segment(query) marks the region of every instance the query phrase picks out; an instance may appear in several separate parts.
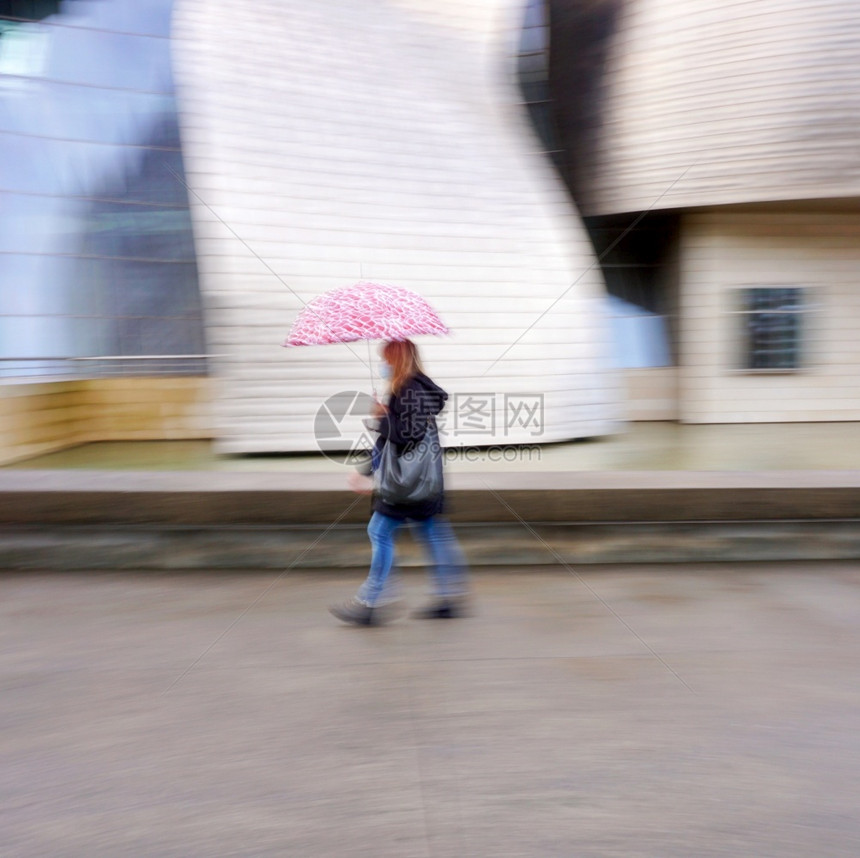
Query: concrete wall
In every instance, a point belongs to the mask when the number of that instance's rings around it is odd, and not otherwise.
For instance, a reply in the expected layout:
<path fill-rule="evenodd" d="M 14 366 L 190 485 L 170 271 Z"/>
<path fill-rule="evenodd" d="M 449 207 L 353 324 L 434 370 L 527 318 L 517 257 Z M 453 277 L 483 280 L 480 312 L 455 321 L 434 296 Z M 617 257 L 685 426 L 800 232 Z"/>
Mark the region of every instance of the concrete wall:
<path fill-rule="evenodd" d="M 681 297 L 680 416 L 684 422 L 701 423 L 860 420 L 860 399 L 857 380 L 860 369 L 860 339 L 857 335 L 857 321 L 860 317 L 860 213 L 764 210 L 759 212 L 724 209 L 707 213 L 684 215 L 681 233 Z M 735 287 L 773 285 L 809 287 L 815 310 L 808 316 L 807 365 L 801 372 L 750 374 L 736 370 L 738 318 L 732 314 Z"/>
<path fill-rule="evenodd" d="M 363 279 L 388 281 L 424 294 L 452 329 L 450 338 L 421 342 L 429 372 L 452 393 L 545 394 L 544 441 L 608 433 L 619 414 L 621 390 L 610 367 L 602 279 L 588 238 L 529 122 L 517 87 L 515 57 L 525 4 L 520 0 L 342 0 L 321 3 L 263 0 L 240 8 L 226 0 L 177 0 L 174 24 L 175 71 L 209 343 L 217 378 L 215 428 L 219 452 L 234 453 L 315 450 L 313 419 L 326 398 L 342 390 L 370 388 L 366 345 L 281 350 L 280 346 L 303 303 L 329 289 Z M 467 443 L 499 443 L 505 415 L 498 395 L 496 418 L 500 433 Z M 514 428 L 503 440 L 535 442 L 531 433 Z"/>
<path fill-rule="evenodd" d="M 172 440 L 211 437 L 210 394 L 210 379 L 195 377 L 125 378 L 79 380 L 36 383 L 16 383 L 0 385 L 0 464 L 7 464 L 87 442 L 125 440 Z"/>
<path fill-rule="evenodd" d="M 854 0 L 682 0 L 625 0 L 613 22 L 615 32 L 603 79 L 600 132 L 592 160 L 581 172 L 584 186 L 577 199 L 586 214 L 774 200 L 860 196 L 860 86 L 860 5 Z"/>

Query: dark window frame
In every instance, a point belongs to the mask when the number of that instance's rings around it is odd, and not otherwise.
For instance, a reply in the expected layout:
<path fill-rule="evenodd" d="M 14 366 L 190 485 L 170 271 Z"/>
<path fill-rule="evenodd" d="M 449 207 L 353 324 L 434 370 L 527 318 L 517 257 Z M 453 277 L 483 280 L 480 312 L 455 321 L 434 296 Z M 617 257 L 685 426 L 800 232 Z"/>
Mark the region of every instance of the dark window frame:
<path fill-rule="evenodd" d="M 810 298 L 811 287 L 785 284 L 752 284 L 733 288 L 731 316 L 736 343 L 734 371 L 744 374 L 797 374 L 811 369 L 809 347 L 813 308 Z"/>

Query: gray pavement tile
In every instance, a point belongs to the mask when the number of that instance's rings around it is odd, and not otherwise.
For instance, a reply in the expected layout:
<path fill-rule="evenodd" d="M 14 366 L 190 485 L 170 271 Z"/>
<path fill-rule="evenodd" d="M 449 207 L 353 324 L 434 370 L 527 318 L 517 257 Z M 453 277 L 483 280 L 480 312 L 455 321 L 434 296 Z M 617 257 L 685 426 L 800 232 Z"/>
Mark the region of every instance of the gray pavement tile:
<path fill-rule="evenodd" d="M 753 567 L 725 569 L 710 564 L 685 577 L 663 570 L 654 574 L 635 577 L 626 572 L 589 575 L 588 580 L 595 593 L 650 646 L 663 655 L 676 652 L 700 652 L 733 648 L 750 652 L 776 649 L 794 651 L 832 646 L 857 645 L 860 626 L 860 567 L 853 573 L 846 567 L 839 576 L 799 572 L 800 564 L 772 565 L 757 570 Z"/>
<path fill-rule="evenodd" d="M 227 677 L 220 671 L 195 671 L 165 695 L 170 673 L 124 676 L 125 688 L 117 688 L 114 671 L 82 677 L 60 673 L 49 676 L 21 696 L 31 717 L 6 725 L 0 747 L 22 805 L 37 804 L 53 821 L 65 820 L 72 842 L 92 825 L 105 849 L 132 848 L 122 820 L 128 811 L 148 809 L 154 823 L 165 809 L 168 824 L 177 825 L 179 838 L 198 813 L 211 814 L 210 827 L 231 839 L 231 814 L 239 814 L 234 823 L 251 824 L 256 816 L 272 814 L 291 835 L 277 834 L 282 847 L 299 848 L 303 840 L 330 842 L 331 854 L 352 854 L 343 829 L 326 833 L 333 821 L 351 819 L 352 836 L 375 836 L 379 828 L 408 841 L 421 826 L 422 807 L 412 742 L 412 722 L 408 699 L 396 703 L 398 680 L 373 669 L 353 666 L 343 671 L 238 669 Z M 51 850 L 51 842 L 37 817 L 28 825 L 18 817 L 7 830 Z M 217 846 L 218 838 L 208 833 L 198 847 Z M 57 701 L 49 713 L 38 714 L 48 701 Z M 195 854 L 195 841 L 188 841 L 185 848 Z M 41 727 L 32 732 L 34 717 Z"/>
<path fill-rule="evenodd" d="M 206 855 L 411 856 L 575 856 L 848 858 L 860 853 L 860 827 L 855 808 L 860 786 L 860 700 L 855 622 L 860 605 L 856 566 L 822 564 L 787 570 L 771 567 L 611 568 L 576 577 L 565 571 L 486 572 L 475 576 L 476 615 L 458 622 L 399 622 L 381 630 L 344 628 L 324 611 L 328 600 L 352 592 L 359 575 L 180 575 L 6 576 L 0 614 L 0 854 L 20 856 Z M 425 581 L 417 573 L 404 579 L 409 601 L 420 603 Z"/>
<path fill-rule="evenodd" d="M 459 455 L 452 449 L 446 463 L 449 471 L 485 473 L 540 470 L 550 472 L 605 470 L 678 470 L 831 469 L 860 468 L 860 448 L 857 421 L 767 424 L 685 424 L 670 422 L 633 422 L 622 426 L 616 434 L 589 443 L 571 442 L 540 446 L 538 455 L 529 455 L 514 463 L 506 457 Z M 88 443 L 5 466 L 14 469 L 75 469 L 187 471 L 210 470 L 239 472 L 344 473 L 344 467 L 318 454 L 258 458 L 217 456 L 210 441 L 117 441 Z"/>

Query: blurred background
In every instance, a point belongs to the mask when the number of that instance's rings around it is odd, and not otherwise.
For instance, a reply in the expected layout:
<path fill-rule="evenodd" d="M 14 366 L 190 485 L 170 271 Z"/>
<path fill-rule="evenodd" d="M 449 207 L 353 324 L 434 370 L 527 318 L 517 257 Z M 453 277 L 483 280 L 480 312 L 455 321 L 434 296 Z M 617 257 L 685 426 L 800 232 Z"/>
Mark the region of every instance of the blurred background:
<path fill-rule="evenodd" d="M 0 327 L 4 377 L 139 374 L 150 365 L 120 358 L 182 356 L 182 360 L 159 359 L 150 366 L 153 372 L 204 373 L 205 360 L 186 357 L 205 353 L 205 339 L 187 192 L 171 171 L 182 177 L 183 164 L 170 59 L 170 20 L 173 2 L 3 2 L 0 29 L 0 164 L 3 198 L 0 214 Z M 75 358 L 115 358 L 81 366 Z"/>
<path fill-rule="evenodd" d="M 365 277 L 394 281 L 425 294 L 453 327 L 453 341 L 424 345 L 434 374 L 453 389 L 546 394 L 546 442 L 607 437 L 638 423 L 697 426 L 860 421 L 856 395 L 860 186 L 860 17 L 851 0 L 819 6 L 781 0 L 729 3 L 706 0 L 485 0 L 430 5 L 414 0 L 333 3 L 339 13 L 301 2 L 260 3 L 242 12 L 218 0 L 2 0 L 0 15 L 0 465 L 85 443 L 122 440 L 202 440 L 223 453 L 314 452 L 313 418 L 325 397 L 366 380 L 366 368 L 340 347 L 283 352 L 278 346 L 299 307 L 320 291 Z"/>
<path fill-rule="evenodd" d="M 860 2 L 849 0 L 0 0 L 0 746 L 3 856 L 589 856 L 805 858 L 858 855 L 860 458 Z M 419 340 L 428 373 L 459 403 L 493 402 L 480 436 L 446 437 L 450 515 L 475 577 L 475 618 L 349 630 L 324 612 L 353 591 L 369 566 L 368 498 L 349 493 L 339 450 L 344 410 L 362 433 L 377 356 L 365 343 L 282 349 L 296 314 L 318 294 L 362 280 L 390 282 L 421 294 L 452 332 Z M 426 557 L 406 538 L 397 550 L 409 606 L 421 605 Z M 510 426 L 506 403 L 540 407 L 540 424 Z"/>

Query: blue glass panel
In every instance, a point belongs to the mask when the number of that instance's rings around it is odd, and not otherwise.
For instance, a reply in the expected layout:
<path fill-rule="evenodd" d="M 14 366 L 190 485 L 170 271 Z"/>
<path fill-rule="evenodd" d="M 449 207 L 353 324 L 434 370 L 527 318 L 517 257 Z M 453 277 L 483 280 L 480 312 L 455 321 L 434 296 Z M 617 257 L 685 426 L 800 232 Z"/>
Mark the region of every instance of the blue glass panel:
<path fill-rule="evenodd" d="M 52 51 L 45 69 L 45 77 L 54 80 L 131 90 L 161 91 L 170 90 L 169 63 L 169 40 L 88 29 L 64 28 L 63 36 L 56 49 Z"/>
<path fill-rule="evenodd" d="M 75 254 L 79 249 L 79 222 L 75 217 L 75 210 L 80 210 L 80 204 L 60 197 L 51 198 L 3 193 L 3 207 L 0 211 L 0 253 L 45 254 Z"/>
<path fill-rule="evenodd" d="M 70 321 L 66 316 L 0 316 L 0 344 L 2 344 L 2 357 L 65 357 L 71 353 L 73 337 Z"/>
<path fill-rule="evenodd" d="M 61 14 L 46 19 L 43 28 L 51 31 L 41 69 L 14 79 L 14 88 L 0 98 L 0 191 L 4 196 L 0 220 L 0 316 L 3 320 L 0 355 L 14 352 L 27 343 L 25 354 L 109 354 L 200 353 L 204 346 L 202 315 L 186 188 L 180 178 L 183 173 L 169 56 L 170 0 L 103 0 L 99 3 L 63 4 Z"/>
<path fill-rule="evenodd" d="M 101 0 L 97 3 L 87 2 L 79 6 L 75 3 L 66 2 L 62 4 L 63 14 L 49 20 L 71 27 L 87 27 L 105 30 L 167 37 L 170 33 L 170 28 L 173 0 L 133 0 L 129 2 L 122 0 Z"/>
<path fill-rule="evenodd" d="M 549 38 L 548 28 L 540 27 L 524 28 L 519 49 L 521 53 L 530 53 L 544 51 L 548 50 Z"/>
<path fill-rule="evenodd" d="M 527 28 L 538 27 L 547 24 L 545 5 L 545 0 L 529 0 L 528 4 L 525 11 L 525 17 L 524 26 Z"/>

